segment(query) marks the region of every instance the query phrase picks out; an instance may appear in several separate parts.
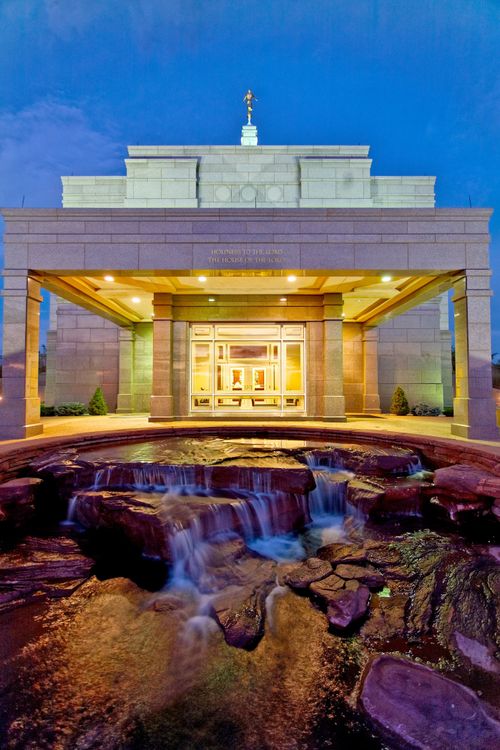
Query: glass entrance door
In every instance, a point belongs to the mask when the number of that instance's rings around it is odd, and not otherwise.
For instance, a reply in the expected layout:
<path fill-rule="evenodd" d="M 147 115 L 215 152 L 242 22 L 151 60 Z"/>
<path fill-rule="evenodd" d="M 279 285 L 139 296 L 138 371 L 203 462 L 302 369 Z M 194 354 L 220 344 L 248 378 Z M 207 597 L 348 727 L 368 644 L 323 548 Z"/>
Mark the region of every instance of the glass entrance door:
<path fill-rule="evenodd" d="M 206 325 L 192 324 L 191 329 L 191 412 L 233 413 L 238 412 L 269 412 L 281 414 L 287 412 L 303 413 L 305 408 L 304 343 L 304 326 L 299 324 L 289 325 Z"/>

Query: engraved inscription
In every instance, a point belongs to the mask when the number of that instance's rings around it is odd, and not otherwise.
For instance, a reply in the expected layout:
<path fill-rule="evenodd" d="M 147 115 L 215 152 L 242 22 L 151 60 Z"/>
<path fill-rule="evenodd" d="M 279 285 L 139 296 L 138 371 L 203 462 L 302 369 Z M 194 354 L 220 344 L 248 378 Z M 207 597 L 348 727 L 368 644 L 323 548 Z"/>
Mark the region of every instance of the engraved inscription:
<path fill-rule="evenodd" d="M 283 261 L 284 253 L 282 249 L 274 248 L 269 249 L 253 248 L 248 248 L 244 249 L 238 248 L 228 248 L 224 249 L 211 249 L 208 261 L 210 263 L 224 264 L 239 263 L 247 261 L 251 261 L 252 263 L 269 265 L 274 264 L 278 265 Z"/>

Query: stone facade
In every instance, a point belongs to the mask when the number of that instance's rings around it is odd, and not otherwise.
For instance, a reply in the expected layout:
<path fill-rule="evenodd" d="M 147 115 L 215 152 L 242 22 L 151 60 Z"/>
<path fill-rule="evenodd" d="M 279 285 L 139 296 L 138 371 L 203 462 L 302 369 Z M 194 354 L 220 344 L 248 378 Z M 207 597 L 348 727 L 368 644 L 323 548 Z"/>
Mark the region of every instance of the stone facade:
<path fill-rule="evenodd" d="M 371 161 L 368 146 L 136 146 L 128 148 L 129 158 L 125 160 L 126 177 L 63 177 L 63 207 L 239 208 L 352 207 L 433 207 L 435 177 L 380 177 L 371 175 Z"/>
<path fill-rule="evenodd" d="M 438 406 L 448 405 L 452 391 L 446 291 L 454 287 L 457 322 L 457 385 L 454 433 L 470 437 L 497 436 L 494 411 L 487 387 L 489 312 L 488 210 L 477 209 L 434 209 L 434 177 L 373 177 L 367 147 L 130 147 L 126 177 L 64 177 L 63 209 L 6 209 L 4 365 L 5 397 L 0 407 L 4 436 L 32 435 L 38 429 L 33 381 L 39 285 L 63 297 L 48 342 L 47 399 L 89 398 L 96 385 L 102 385 L 110 405 L 119 412 L 148 411 L 155 420 L 196 417 L 192 407 L 206 409 L 214 392 L 190 396 L 190 337 L 196 326 L 213 342 L 199 348 L 216 357 L 214 330 L 245 325 L 273 333 L 277 352 L 292 352 L 289 366 L 306 374 L 299 394 L 283 400 L 279 416 L 286 417 L 285 405 L 305 417 L 342 420 L 347 412 L 376 413 L 387 408 L 395 385 L 404 386 L 411 402 L 425 401 Z M 242 398 L 217 399 L 241 410 L 276 403 L 253 392 Z M 286 339 L 300 333 L 302 343 L 288 349 Z"/>

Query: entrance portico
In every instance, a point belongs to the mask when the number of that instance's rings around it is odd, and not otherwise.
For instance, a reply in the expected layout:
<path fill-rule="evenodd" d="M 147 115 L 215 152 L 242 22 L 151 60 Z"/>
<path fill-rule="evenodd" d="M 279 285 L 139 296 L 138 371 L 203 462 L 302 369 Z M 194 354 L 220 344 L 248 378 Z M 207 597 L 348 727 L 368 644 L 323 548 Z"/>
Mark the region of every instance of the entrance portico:
<path fill-rule="evenodd" d="M 139 382 L 134 369 L 134 331 L 152 329 L 152 370 L 151 419 L 166 420 L 203 413 L 229 412 L 300 416 L 344 420 L 346 409 L 376 413 L 380 407 L 376 364 L 377 326 L 449 289 L 455 287 L 457 387 L 453 430 L 456 435 L 475 438 L 497 438 L 490 380 L 488 228 L 490 210 L 409 208 L 385 209 L 347 208 L 239 209 L 69 208 L 5 210 L 4 395 L 0 410 L 3 437 L 25 437 L 42 428 L 36 416 L 39 403 L 32 383 L 38 348 L 38 290 L 40 285 L 122 327 L 119 411 L 132 409 Z M 208 369 L 196 386 L 196 356 L 194 328 L 207 327 L 205 351 Z M 238 337 L 233 334 L 266 325 L 261 336 Z M 243 350 L 241 340 L 255 347 Z"/>

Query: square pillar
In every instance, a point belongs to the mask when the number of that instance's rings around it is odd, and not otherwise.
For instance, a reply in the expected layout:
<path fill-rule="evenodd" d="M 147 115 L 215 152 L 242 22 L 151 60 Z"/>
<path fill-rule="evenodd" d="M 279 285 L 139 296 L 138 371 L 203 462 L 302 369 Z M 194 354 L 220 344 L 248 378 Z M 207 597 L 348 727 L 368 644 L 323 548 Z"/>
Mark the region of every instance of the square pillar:
<path fill-rule="evenodd" d="M 345 410 L 345 401 L 343 383 L 343 351 L 342 312 L 343 302 L 341 294 L 331 293 L 324 295 L 323 352 L 323 380 L 324 384 L 323 407 L 323 419 L 331 421 L 346 421 Z"/>
<path fill-rule="evenodd" d="M 130 413 L 134 411 L 134 352 L 135 332 L 133 328 L 120 328 L 119 335 L 119 378 L 116 413 Z"/>
<path fill-rule="evenodd" d="M 363 412 L 370 414 L 381 413 L 380 402 L 378 372 L 378 328 L 363 326 L 362 331 L 363 367 Z"/>
<path fill-rule="evenodd" d="M 452 433 L 464 438 L 499 440 L 499 435 L 496 423 L 496 410 L 492 392 L 491 352 L 490 299 L 490 280 L 491 272 L 486 270 L 470 270 L 454 286 L 455 351 L 456 377 L 456 395 L 454 399 L 454 420 L 452 424 Z"/>
<path fill-rule="evenodd" d="M 0 439 L 26 438 L 41 433 L 43 429 L 40 419 L 40 401 L 38 393 L 39 325 L 41 296 L 39 282 L 21 271 L 4 271 L 3 372 L 3 397 L 0 403 Z"/>
<path fill-rule="evenodd" d="M 153 322 L 153 365 L 152 392 L 150 406 L 150 421 L 164 421 L 173 419 L 172 367 L 173 339 L 173 329 L 172 318 L 173 314 L 172 301 L 172 295 L 168 293 L 154 293 L 153 300 L 154 317 Z"/>

